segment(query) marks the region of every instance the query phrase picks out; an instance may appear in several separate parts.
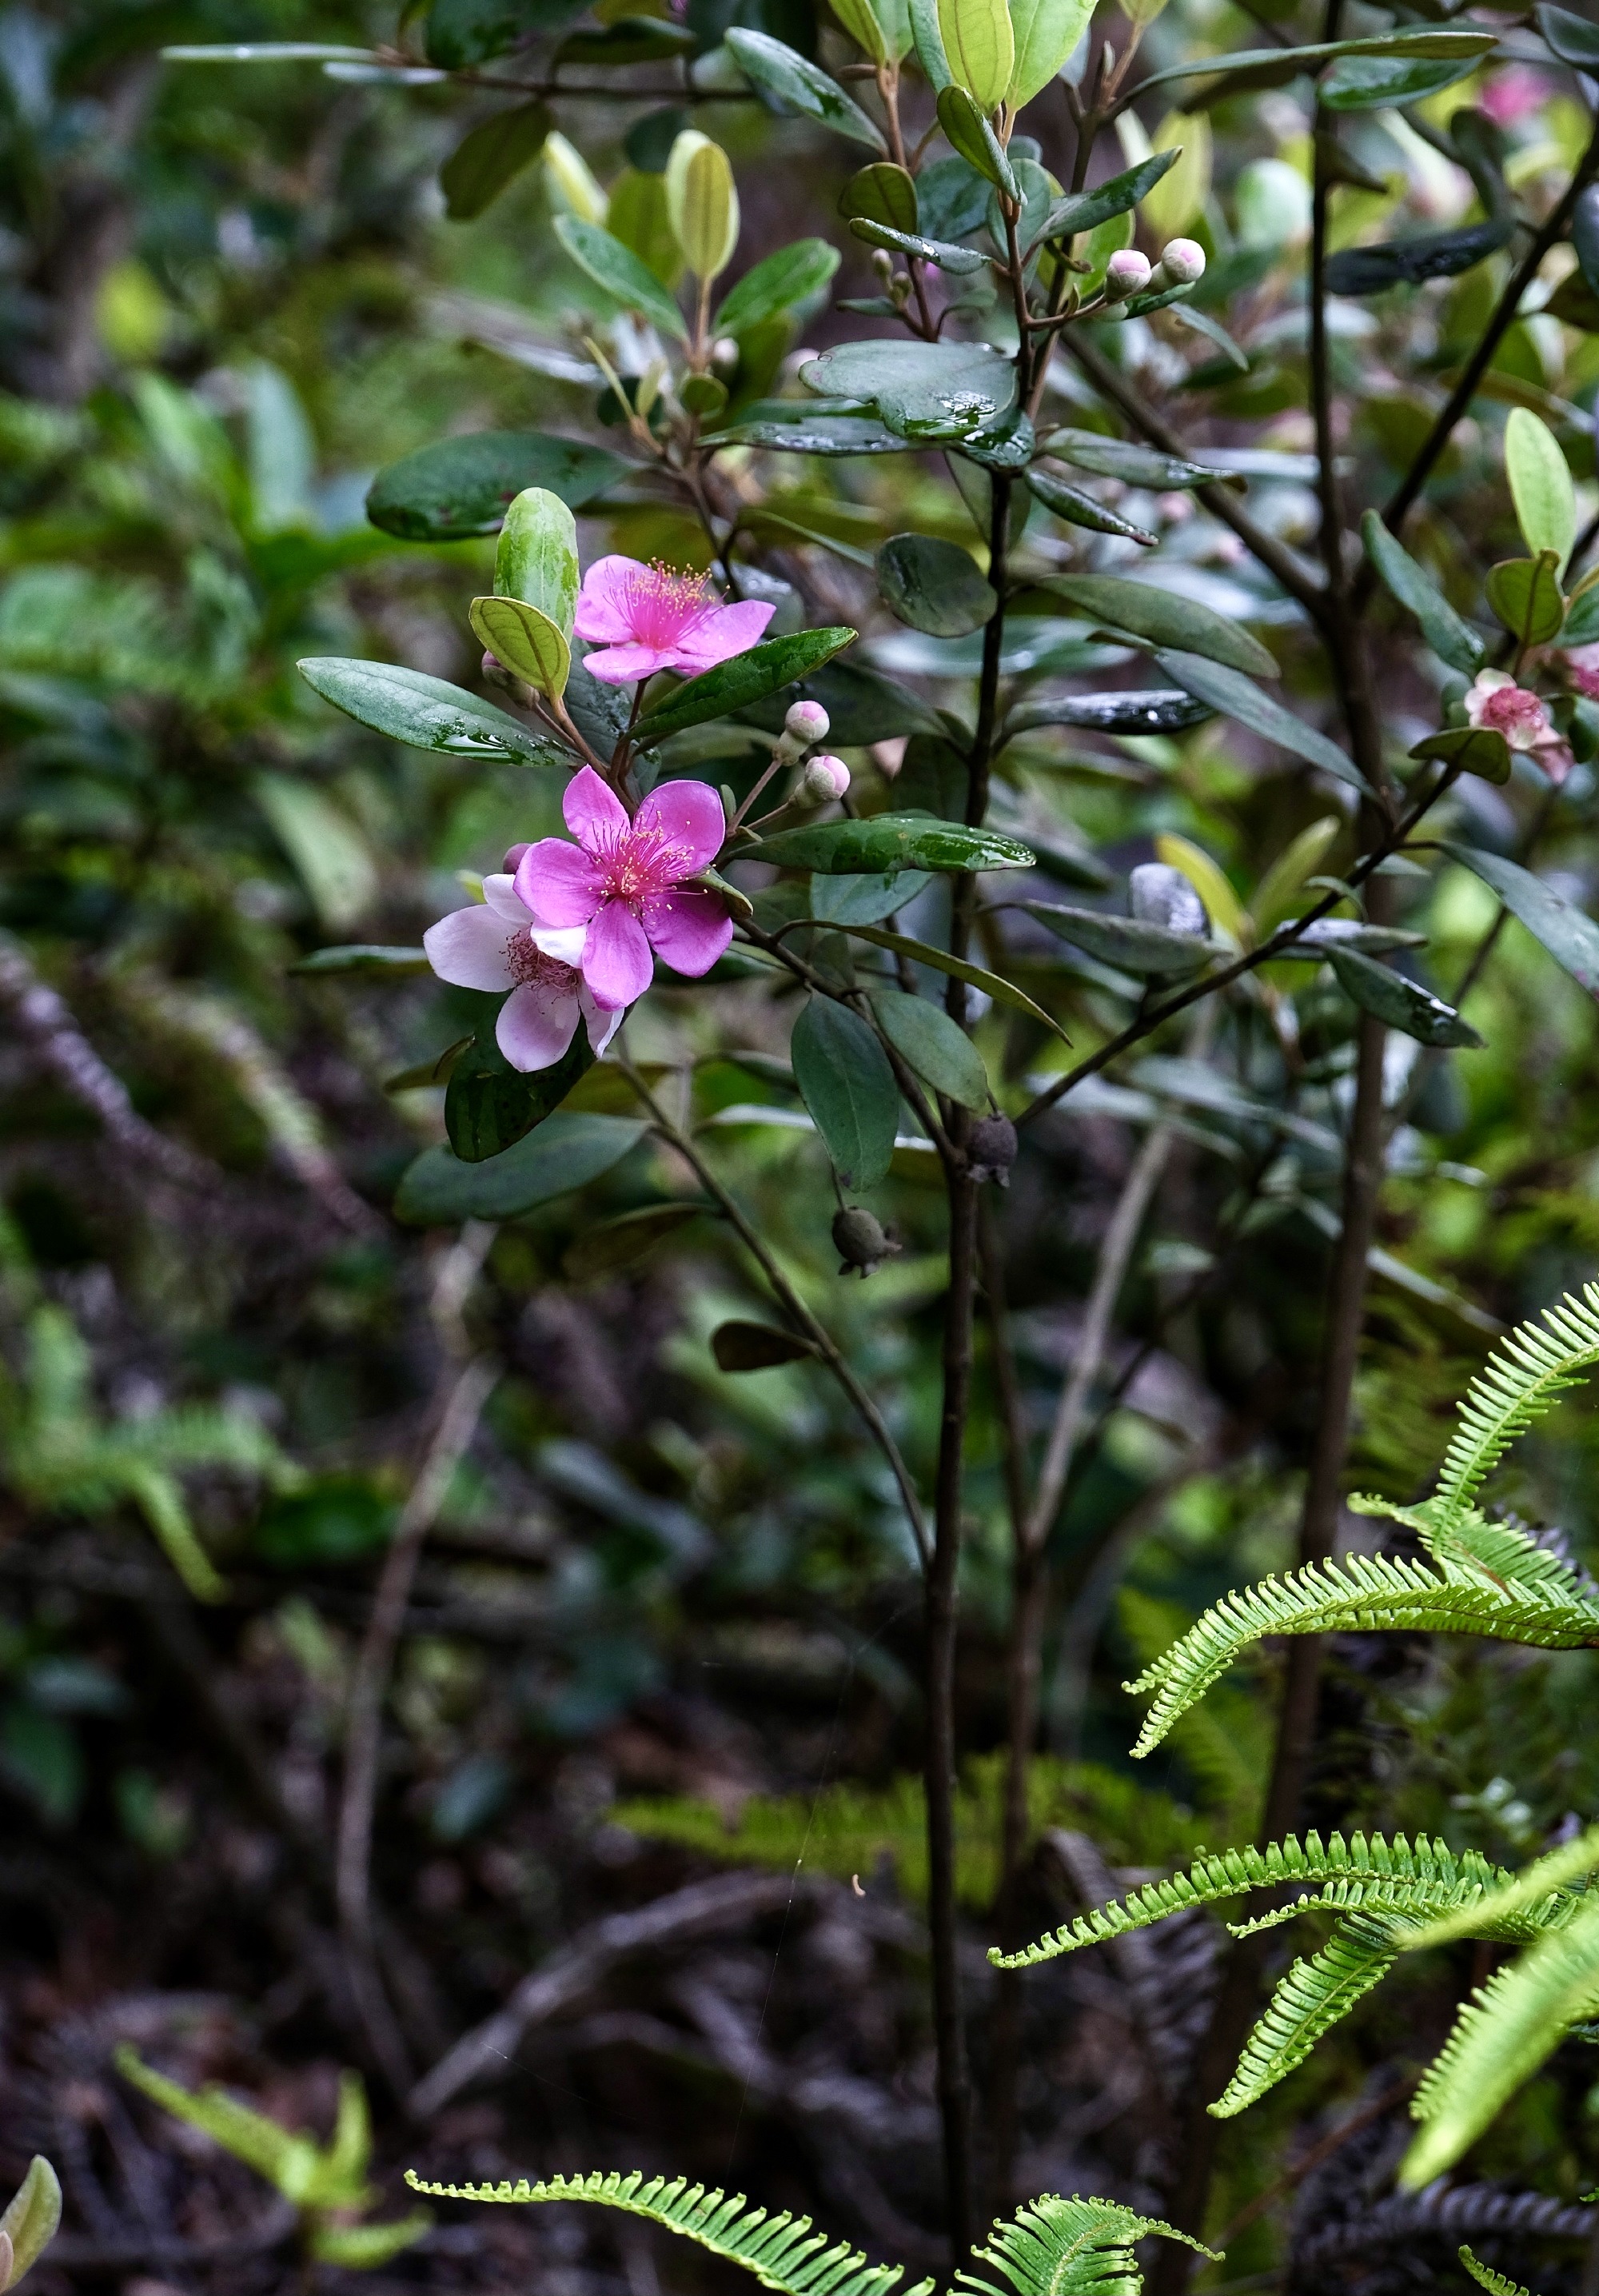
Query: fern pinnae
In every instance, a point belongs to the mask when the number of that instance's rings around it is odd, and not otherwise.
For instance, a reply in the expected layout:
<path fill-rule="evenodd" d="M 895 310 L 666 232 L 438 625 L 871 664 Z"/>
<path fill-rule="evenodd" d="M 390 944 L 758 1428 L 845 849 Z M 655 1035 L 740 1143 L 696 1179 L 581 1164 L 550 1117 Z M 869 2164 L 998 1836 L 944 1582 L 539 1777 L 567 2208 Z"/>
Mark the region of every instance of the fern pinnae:
<path fill-rule="evenodd" d="M 1447 1447 L 1436 1496 L 1447 1510 L 1464 1510 L 1507 1448 L 1581 1374 L 1599 1364 L 1599 1285 L 1587 1283 L 1579 1300 L 1568 1292 L 1559 1303 L 1513 1331 L 1472 1382 L 1460 1408 L 1460 1424 Z"/>
<path fill-rule="evenodd" d="M 903 2266 L 872 2265 L 862 2252 L 845 2243 L 830 2243 L 808 2218 L 748 2207 L 744 2196 L 667 2177 L 597 2171 L 582 2176 L 463 2186 L 426 2182 L 408 2169 L 406 2181 L 416 2191 L 439 2197 L 495 2202 L 587 2202 L 619 2208 L 687 2237 L 726 2260 L 743 2266 L 765 2286 L 787 2296 L 890 2296 L 905 2276 Z M 931 2296 L 931 2279 L 921 2282 L 904 2296 Z"/>
<path fill-rule="evenodd" d="M 1013 2218 L 994 2225 L 988 2242 L 974 2252 L 972 2262 L 994 2267 L 1009 2284 L 1009 2291 L 964 2267 L 956 2274 L 956 2287 L 979 2292 L 979 2296 L 1141 2296 L 1143 2284 L 1133 2251 L 1136 2242 L 1156 2235 L 1178 2241 L 1215 2261 L 1218 2253 L 1164 2221 L 1143 2218 L 1124 2205 L 1097 2197 L 1046 2195 L 1022 2207 Z"/>
<path fill-rule="evenodd" d="M 1218 2119 L 1234 2117 L 1302 2063 L 1323 2035 L 1382 1980 L 1401 1949 L 1389 1924 L 1357 1915 L 1341 1922 L 1319 1953 L 1295 1962 L 1278 1985 L 1266 2010 L 1246 2042 L 1237 2067 L 1222 2096 L 1207 2110 Z"/>
<path fill-rule="evenodd" d="M 1492 2296 L 1531 2296 L 1530 2290 L 1482 2263 L 1467 2245 L 1462 2244 L 1457 2251 L 1458 2259 L 1473 2279 Z"/>
<path fill-rule="evenodd" d="M 1531 1936 L 1568 1924 L 1584 1900 L 1571 1891 L 1570 1885 L 1599 1872 L 1599 1827 L 1597 1824 L 1537 1860 L 1514 1876 L 1500 1876 L 1496 1886 L 1480 1898 L 1453 1912 L 1444 1912 L 1428 1923 L 1412 1942 L 1419 1948 L 1448 1943 L 1464 1937 Z"/>

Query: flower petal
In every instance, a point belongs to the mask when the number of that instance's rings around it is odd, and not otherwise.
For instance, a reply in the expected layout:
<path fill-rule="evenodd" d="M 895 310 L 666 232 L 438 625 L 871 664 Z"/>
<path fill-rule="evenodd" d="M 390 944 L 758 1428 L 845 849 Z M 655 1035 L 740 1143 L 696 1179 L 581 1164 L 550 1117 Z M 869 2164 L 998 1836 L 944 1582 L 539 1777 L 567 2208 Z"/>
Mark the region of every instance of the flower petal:
<path fill-rule="evenodd" d="M 575 612 L 574 635 L 586 640 L 613 644 L 631 638 L 634 634 L 634 592 L 639 578 L 649 571 L 644 565 L 623 555 L 611 554 L 593 562 L 584 577 Z"/>
<path fill-rule="evenodd" d="M 733 926 L 726 905 L 718 895 L 705 891 L 679 891 L 656 897 L 643 906 L 644 930 L 657 955 L 676 972 L 697 979 L 709 971 L 731 943 Z"/>
<path fill-rule="evenodd" d="M 680 657 L 676 650 L 653 647 L 639 643 L 620 643 L 603 650 L 590 652 L 583 665 L 599 682 L 611 684 L 631 683 L 652 675 L 658 670 L 675 666 Z"/>
<path fill-rule="evenodd" d="M 499 872 L 488 874 L 483 879 L 484 905 L 512 930 L 527 926 L 529 922 L 529 909 L 515 890 L 514 873 Z"/>
<path fill-rule="evenodd" d="M 578 966 L 586 934 L 586 924 L 561 928 L 535 924 L 529 928 L 529 937 L 535 947 L 542 954 L 574 969 Z"/>
<path fill-rule="evenodd" d="M 636 1000 L 648 988 L 653 976 L 653 964 L 644 930 L 629 907 L 621 901 L 609 900 L 597 912 L 588 932 L 582 964 L 583 978 L 597 1006 L 608 1011 L 622 1008 Z"/>
<path fill-rule="evenodd" d="M 590 1046 L 596 1058 L 603 1056 L 626 1017 L 626 1006 L 610 1010 L 599 1008 L 585 983 L 578 989 L 578 1004 L 583 1015 Z"/>
<path fill-rule="evenodd" d="M 583 849 L 564 840 L 550 838 L 532 846 L 519 865 L 515 879 L 519 897 L 543 925 L 572 926 L 588 923 L 603 896 L 603 883 L 592 860 Z"/>
<path fill-rule="evenodd" d="M 686 875 L 709 865 L 716 857 L 727 834 L 723 800 L 708 783 L 690 777 L 668 781 L 644 798 L 639 808 L 636 826 L 642 831 L 659 829 L 684 857 L 681 874 Z"/>
<path fill-rule="evenodd" d="M 774 605 L 755 601 L 709 609 L 682 637 L 676 649 L 679 664 L 686 668 L 703 670 L 749 650 L 759 640 L 775 611 Z"/>
<path fill-rule="evenodd" d="M 510 985 L 514 978 L 505 954 L 511 931 L 506 922 L 485 906 L 476 904 L 445 916 L 423 933 L 423 947 L 435 975 L 452 985 L 483 990 L 500 990 Z"/>
<path fill-rule="evenodd" d="M 539 1070 L 555 1064 L 568 1050 L 576 1030 L 580 1010 L 574 989 L 558 989 L 537 983 L 525 983 L 514 988 L 498 1014 L 496 1030 L 497 1046 L 512 1067 L 521 1072 Z"/>
<path fill-rule="evenodd" d="M 612 840 L 628 828 L 628 815 L 619 799 L 592 767 L 585 767 L 570 781 L 563 797 L 562 810 L 567 829 L 581 846 L 592 854 L 597 842 Z"/>

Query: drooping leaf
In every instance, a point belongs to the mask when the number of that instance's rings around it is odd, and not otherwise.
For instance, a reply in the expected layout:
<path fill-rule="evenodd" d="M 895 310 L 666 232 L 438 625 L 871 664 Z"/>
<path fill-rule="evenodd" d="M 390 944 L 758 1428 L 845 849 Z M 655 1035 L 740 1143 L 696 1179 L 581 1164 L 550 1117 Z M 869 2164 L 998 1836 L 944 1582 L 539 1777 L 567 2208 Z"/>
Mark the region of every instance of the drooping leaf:
<path fill-rule="evenodd" d="M 843 1185 L 849 1189 L 871 1189 L 886 1176 L 892 1156 L 898 1119 L 899 1091 L 887 1055 L 870 1027 L 852 1010 L 830 999 L 813 996 L 803 1007 L 792 1029 L 791 1056 L 796 1083 Z"/>
<path fill-rule="evenodd" d="M 1153 548 L 1160 539 L 1098 503 L 1094 497 L 1035 465 L 1027 471 L 1026 480 L 1029 490 L 1055 515 L 1066 522 L 1095 531 L 1110 533 Z"/>
<path fill-rule="evenodd" d="M 1197 332 L 1211 344 L 1240 374 L 1250 372 L 1250 357 L 1210 312 L 1195 308 L 1185 302 L 1172 305 L 1174 319 L 1191 332 Z"/>
<path fill-rule="evenodd" d="M 738 335 L 775 317 L 819 292 L 832 279 L 840 263 L 839 252 L 821 238 L 808 238 L 776 250 L 750 268 L 721 301 L 711 324 L 716 335 Z"/>
<path fill-rule="evenodd" d="M 1134 976 L 1159 976 L 1198 969 L 1217 951 L 1206 939 L 1140 919 L 1042 902 L 1028 902 L 1025 907 L 1061 939 L 1082 949 L 1099 961 Z"/>
<path fill-rule="evenodd" d="M 1374 958 L 1352 951 L 1334 950 L 1330 960 L 1340 984 L 1353 1002 L 1389 1026 L 1434 1047 L 1460 1046 L 1481 1048 L 1484 1040 L 1455 1010 L 1426 990 L 1393 972 Z"/>
<path fill-rule="evenodd" d="M 641 717 L 633 731 L 636 742 L 642 746 L 653 743 L 685 728 L 737 711 L 813 672 L 856 638 L 855 630 L 840 627 L 800 632 L 766 642 L 687 681 Z"/>
<path fill-rule="evenodd" d="M 1154 656 L 1159 665 L 1193 694 L 1268 741 L 1369 794 L 1364 776 L 1343 751 L 1237 671 L 1191 653 L 1160 648 Z"/>
<path fill-rule="evenodd" d="M 1376 511 L 1368 509 L 1361 520 L 1361 533 L 1368 558 L 1390 593 L 1415 617 L 1429 644 L 1444 661 L 1467 676 L 1474 676 L 1487 657 L 1482 642 L 1450 605 L 1418 564 L 1388 530 Z"/>
<path fill-rule="evenodd" d="M 998 974 L 918 939 L 849 919 L 845 926 L 852 937 L 867 941 L 912 963 L 923 965 L 963 980 L 999 1004 L 1024 1013 L 1055 1034 L 1064 1036 L 1057 1022 L 1026 993 Z"/>
<path fill-rule="evenodd" d="M 877 874 L 907 868 L 947 873 L 1029 868 L 1036 865 L 1033 852 L 1019 841 L 986 829 L 973 829 L 930 816 L 884 814 L 860 820 L 849 819 L 781 831 L 749 849 L 749 855 L 774 866 L 808 869 L 824 874 Z"/>
<path fill-rule="evenodd" d="M 541 99 L 498 111 L 470 129 L 440 169 L 439 181 L 446 196 L 447 214 L 452 221 L 468 221 L 482 213 L 512 178 L 538 154 L 554 124 L 554 117 Z"/>
<path fill-rule="evenodd" d="M 1577 506 L 1571 472 L 1556 439 L 1539 417 L 1524 406 L 1511 409 L 1504 431 L 1506 474 L 1521 536 L 1534 559 L 1551 553 L 1555 556 L 1557 578 L 1569 558 L 1578 530 Z"/>
<path fill-rule="evenodd" d="M 1468 726 L 1446 728 L 1414 744 L 1408 755 L 1418 759 L 1439 761 L 1496 783 L 1508 783 L 1513 770 L 1512 754 L 1504 735 L 1489 726 Z"/>
<path fill-rule="evenodd" d="M 892 227 L 869 218 L 857 217 L 851 221 L 852 234 L 868 243 L 882 247 L 911 260 L 927 261 L 953 276 L 968 276 L 987 267 L 989 258 L 977 250 L 937 240 Z"/>
<path fill-rule="evenodd" d="M 988 119 L 970 91 L 957 82 L 952 82 L 939 90 L 937 107 L 939 124 L 955 152 L 982 176 L 1013 199 L 1020 199 L 1020 188 L 1005 150 L 1000 143 Z"/>
<path fill-rule="evenodd" d="M 976 1111 L 988 1105 L 988 1082 L 981 1058 L 965 1031 L 939 1005 L 922 996 L 890 989 L 873 990 L 869 1001 L 881 1029 L 906 1064 L 935 1091 Z"/>
<path fill-rule="evenodd" d="M 623 308 L 636 313 L 673 340 L 686 344 L 689 332 L 675 300 L 636 253 L 600 226 L 570 213 L 555 217 L 554 229 L 562 245 L 590 278 Z"/>
<path fill-rule="evenodd" d="M 633 467 L 607 450 L 537 432 L 485 431 L 444 439 L 417 450 L 380 472 L 366 496 L 366 516 L 373 525 L 403 539 L 433 542 L 497 532 L 512 500 L 525 488 L 537 486 L 557 495 L 574 511 L 588 506 Z"/>
<path fill-rule="evenodd" d="M 901 436 L 916 440 L 958 442 L 1013 406 L 1017 382 L 1013 361 L 982 343 L 928 343 L 894 339 L 844 343 L 810 361 L 801 369 L 801 381 L 813 391 L 874 404 L 884 425 Z"/>
<path fill-rule="evenodd" d="M 568 64 L 613 66 L 690 57 L 694 52 L 698 40 L 690 27 L 656 17 L 636 15 L 618 18 L 600 27 L 581 26 L 562 40 L 552 61 L 556 67 Z"/>
<path fill-rule="evenodd" d="M 1234 475 L 1228 470 L 1206 466 L 1145 446 L 1098 433 L 1066 427 L 1049 432 L 1040 442 L 1042 449 L 1095 474 L 1119 479 L 1137 487 L 1163 490 L 1185 488 L 1208 483 L 1228 483 Z"/>
<path fill-rule="evenodd" d="M 885 138 L 869 117 L 827 73 L 781 41 L 760 32 L 735 27 L 726 34 L 726 44 L 748 79 L 766 95 L 844 136 L 886 156 Z"/>
<path fill-rule="evenodd" d="M 1305 72 L 1347 56 L 1403 58 L 1433 62 L 1480 57 L 1497 44 L 1494 34 L 1472 30 L 1416 30 L 1288 48 L 1265 48 L 1240 51 L 1224 60 L 1202 58 L 1168 67 L 1141 81 L 1141 94 L 1180 79 L 1212 75 L 1224 67 L 1230 75 L 1260 68 L 1275 72 L 1291 67 Z"/>
<path fill-rule="evenodd" d="M 705 439 L 709 445 L 750 445 L 775 450 L 836 457 L 907 452 L 912 442 L 884 426 L 875 416 L 815 412 L 803 402 L 768 402 L 742 414 L 738 421 Z"/>
<path fill-rule="evenodd" d="M 1341 250 L 1329 258 L 1326 266 L 1327 290 L 1337 296 L 1357 297 L 1374 295 L 1398 283 L 1418 284 L 1432 278 L 1454 276 L 1474 266 L 1507 242 L 1514 225 L 1509 217 L 1464 227 L 1388 242 Z"/>
<path fill-rule="evenodd" d="M 814 1343 L 801 1335 L 775 1327 L 742 1319 L 731 1319 L 718 1325 L 711 1335 L 711 1352 L 718 1369 L 726 1374 L 747 1373 L 812 1358 L 818 1353 Z"/>
<path fill-rule="evenodd" d="M 1599 997 L 1599 924 L 1528 869 L 1501 856 L 1448 840 L 1442 848 L 1451 859 L 1473 873 L 1496 893 L 1510 912 L 1587 993 Z"/>
<path fill-rule="evenodd" d="M 1067 194 L 1050 207 L 1039 234 L 1044 240 L 1057 241 L 1087 232 L 1113 217 L 1131 210 L 1180 158 L 1180 149 L 1168 149 L 1155 153 L 1092 190 Z"/>
<path fill-rule="evenodd" d="M 1492 567 L 1484 584 L 1488 603 L 1503 625 L 1523 645 L 1546 644 L 1559 634 L 1565 618 L 1565 603 L 1558 580 L 1559 558 L 1555 551 L 1546 548 L 1533 558 L 1503 561 Z"/>
<path fill-rule="evenodd" d="M 1191 728 L 1216 714 L 1211 705 L 1185 692 L 1145 691 L 1068 696 L 1020 705 L 1004 722 L 1002 742 L 1043 726 L 1063 726 L 1120 734 L 1165 734 Z"/>
<path fill-rule="evenodd" d="M 1531 2292 L 1523 2285 L 1488 2266 L 1476 2257 L 1469 2246 L 1463 2244 L 1457 2249 L 1457 2259 L 1474 2280 L 1492 2296 L 1531 2296 Z"/>
<path fill-rule="evenodd" d="M 296 665 L 302 678 L 323 698 L 364 726 L 410 746 L 488 762 L 571 766 L 571 755 L 551 739 L 537 734 L 503 710 L 442 680 L 393 665 L 337 657 L 304 659 Z"/>
<path fill-rule="evenodd" d="M 598 1281 L 637 1264 L 660 1242 L 711 1208 L 699 1201 L 676 1201 L 646 1206 L 588 1227 L 569 1245 L 562 1258 L 562 1271 L 570 1282 Z"/>
<path fill-rule="evenodd" d="M 1112 575 L 1065 575 L 1048 578 L 1040 586 L 1074 604 L 1086 615 L 1115 629 L 1128 631 L 1160 646 L 1181 648 L 1256 677 L 1280 675 L 1275 659 L 1237 622 L 1181 594 Z"/>
<path fill-rule="evenodd" d="M 880 594 L 901 622 L 936 637 L 958 638 L 982 627 L 991 618 L 998 603 L 996 594 L 978 570 L 969 554 L 956 545 L 931 537 L 902 533 L 884 544 L 876 555 L 876 577 Z"/>
<path fill-rule="evenodd" d="M 207 63 L 275 62 L 299 61 L 362 62 L 376 61 L 376 52 L 370 48 L 309 41 L 183 44 L 163 46 L 159 53 L 163 62 Z"/>
<path fill-rule="evenodd" d="M 427 1149 L 405 1172 L 395 1198 L 395 1218 L 414 1226 L 453 1225 L 469 1218 L 495 1221 L 512 1218 L 590 1183 L 619 1161 L 648 1128 L 641 1120 L 560 1111 L 500 1155 L 478 1163 L 461 1161 L 447 1145 Z"/>

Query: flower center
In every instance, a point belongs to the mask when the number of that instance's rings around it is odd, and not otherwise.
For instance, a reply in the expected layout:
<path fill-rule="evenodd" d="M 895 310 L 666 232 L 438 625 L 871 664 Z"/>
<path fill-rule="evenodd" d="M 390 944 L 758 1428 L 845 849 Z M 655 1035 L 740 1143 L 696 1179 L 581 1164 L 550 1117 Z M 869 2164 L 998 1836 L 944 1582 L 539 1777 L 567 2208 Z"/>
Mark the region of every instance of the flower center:
<path fill-rule="evenodd" d="M 695 626 L 716 604 L 703 577 L 678 571 L 658 562 L 641 568 L 629 583 L 628 615 L 636 642 L 657 647 L 670 647 Z"/>
<path fill-rule="evenodd" d="M 630 825 L 604 836 L 592 856 L 601 873 L 607 896 L 636 907 L 643 900 L 668 891 L 681 881 L 686 871 L 685 856 L 660 828 Z"/>
<path fill-rule="evenodd" d="M 1482 724 L 1501 733 L 1513 744 L 1533 742 L 1548 730 L 1544 704 L 1537 696 L 1517 686 L 1512 685 L 1497 689 L 1488 696 L 1482 709 Z"/>
<path fill-rule="evenodd" d="M 529 928 L 519 928 L 509 936 L 505 947 L 505 959 L 516 986 L 533 985 L 560 992 L 574 990 L 579 976 L 575 969 L 541 951 L 533 941 Z"/>

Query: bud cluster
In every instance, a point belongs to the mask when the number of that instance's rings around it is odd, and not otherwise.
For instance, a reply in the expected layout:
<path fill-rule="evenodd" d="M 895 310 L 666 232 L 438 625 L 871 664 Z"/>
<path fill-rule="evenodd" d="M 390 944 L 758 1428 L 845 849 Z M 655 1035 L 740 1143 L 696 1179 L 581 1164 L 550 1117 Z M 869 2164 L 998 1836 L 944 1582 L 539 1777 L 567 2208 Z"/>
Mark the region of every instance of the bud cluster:
<path fill-rule="evenodd" d="M 831 727 L 827 711 L 817 702 L 802 700 L 793 704 L 785 716 L 784 731 L 775 745 L 775 758 L 779 765 L 797 764 L 805 751 L 825 738 Z M 807 761 L 794 800 L 817 806 L 841 798 L 850 784 L 849 768 L 836 756 L 825 753 L 813 756 Z"/>
<path fill-rule="evenodd" d="M 1106 303 L 1115 303 L 1148 291 L 1160 291 L 1196 283 L 1203 275 L 1207 261 L 1201 246 L 1191 239 L 1176 239 L 1167 243 L 1158 264 L 1152 266 L 1148 258 L 1135 248 L 1123 249 L 1111 255 L 1107 265 L 1104 294 Z"/>

